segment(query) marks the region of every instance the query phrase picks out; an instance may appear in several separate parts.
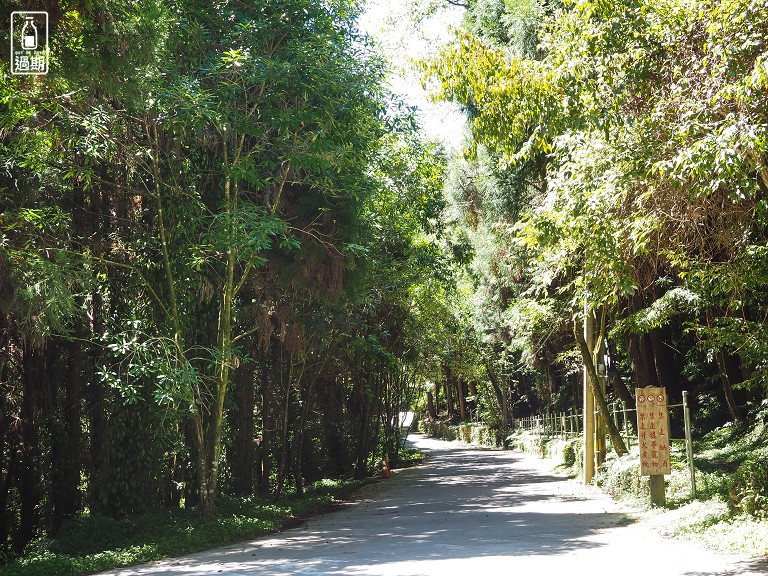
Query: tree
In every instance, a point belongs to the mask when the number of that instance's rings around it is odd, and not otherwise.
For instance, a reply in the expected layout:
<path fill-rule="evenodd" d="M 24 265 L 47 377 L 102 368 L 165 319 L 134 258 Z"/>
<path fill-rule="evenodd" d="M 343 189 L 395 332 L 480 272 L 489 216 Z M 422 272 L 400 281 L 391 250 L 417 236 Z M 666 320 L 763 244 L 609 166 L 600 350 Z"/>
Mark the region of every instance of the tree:
<path fill-rule="evenodd" d="M 463 31 L 436 61 L 426 64 L 424 70 L 439 81 L 438 96 L 460 102 L 471 112 L 475 142 L 492 147 L 504 164 L 519 166 L 545 156 L 541 193 L 529 211 L 511 229 L 531 273 L 529 295 L 549 299 L 554 291 L 569 304 L 570 315 L 578 317 L 585 299 L 593 309 L 608 307 L 608 317 L 615 327 L 610 338 L 628 337 L 630 353 L 641 375 L 642 349 L 659 351 L 650 357 L 650 376 L 668 378 L 659 331 L 675 320 L 699 336 L 699 346 L 708 347 L 723 385 L 723 396 L 734 417 L 739 413 L 730 388 L 743 386 L 742 360 L 731 345 L 756 329 L 732 318 L 745 315 L 744 300 L 714 301 L 698 298 L 711 292 L 698 282 L 727 263 L 750 261 L 763 237 L 760 206 L 766 189 L 763 176 L 765 152 L 755 114 L 765 106 L 753 88 L 765 82 L 757 45 L 765 35 L 763 12 L 745 1 L 719 7 L 685 4 L 672 0 L 662 3 L 601 3 L 574 0 L 546 15 L 536 33 L 541 39 L 541 50 L 535 54 L 493 46 L 510 38 L 477 25 L 473 30 L 493 37 L 493 43 Z M 758 288 L 763 281 L 738 274 L 739 281 Z M 739 323 L 740 337 L 724 328 Z M 627 315 L 650 323 L 623 322 Z M 650 344 L 637 346 L 643 334 Z M 717 332 L 725 338 L 708 341 Z"/>
<path fill-rule="evenodd" d="M 219 484 L 225 414 L 232 371 L 239 366 L 260 370 L 248 357 L 258 341 L 269 340 L 273 327 L 258 321 L 260 311 L 279 309 L 277 327 L 284 346 L 291 317 L 282 312 L 306 296 L 308 310 L 321 297 L 338 298 L 342 288 L 344 264 L 363 203 L 372 192 L 368 169 L 384 130 L 378 62 L 355 35 L 352 5 L 277 0 L 257 6 L 238 2 L 216 11 L 195 1 L 172 7 L 162 3 L 91 5 L 52 15 L 55 68 L 40 82 L 2 74 L 2 187 L 15 202 L 3 207 L 1 246 L 4 343 L 0 371 L 9 413 L 25 411 L 26 431 L 2 425 L 9 458 L 3 461 L 3 487 L 21 486 L 6 491 L 4 513 L 23 508 L 23 530 L 15 532 L 21 549 L 43 523 L 36 506 L 51 488 L 43 482 L 49 464 L 36 458 L 41 442 L 64 442 L 61 425 L 71 426 L 66 453 L 78 455 L 78 434 L 89 433 L 87 468 L 90 510 L 117 516 L 180 501 L 180 492 L 166 487 L 194 467 L 199 489 L 185 488 L 187 506 L 199 499 L 204 514 L 212 515 Z M 58 359 L 38 352 L 62 341 L 71 353 L 61 380 L 44 385 L 56 396 L 56 410 L 38 418 L 42 400 L 34 394 L 35 377 Z M 79 457 L 68 458 L 54 446 L 57 464 L 77 495 L 81 470 Z M 82 509 L 79 500 L 57 486 L 53 501 L 74 505 L 67 515 Z M 299 355 L 306 366 L 322 373 L 315 361 L 324 348 L 318 346 Z M 316 373 L 301 379 L 300 401 L 308 400 Z M 154 435 L 129 433 L 130 423 L 142 422 Z M 23 482 L 17 454 L 29 455 Z M 187 444 L 196 446 L 196 456 L 186 463 Z M 327 285 L 307 288 L 307 276 Z M 288 437 L 275 453 L 288 451 Z M 130 471 L 118 464 L 136 463 Z"/>

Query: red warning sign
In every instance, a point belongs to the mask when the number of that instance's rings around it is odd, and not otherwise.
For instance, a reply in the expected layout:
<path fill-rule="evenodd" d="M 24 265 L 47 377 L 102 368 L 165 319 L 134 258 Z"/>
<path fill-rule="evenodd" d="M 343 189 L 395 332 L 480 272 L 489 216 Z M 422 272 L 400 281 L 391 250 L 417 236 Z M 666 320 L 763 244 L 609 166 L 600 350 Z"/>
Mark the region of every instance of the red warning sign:
<path fill-rule="evenodd" d="M 638 419 L 638 441 L 640 449 L 641 469 L 640 475 L 662 475 L 671 473 L 669 450 L 670 449 L 667 401 L 665 388 L 636 388 L 637 415 Z"/>

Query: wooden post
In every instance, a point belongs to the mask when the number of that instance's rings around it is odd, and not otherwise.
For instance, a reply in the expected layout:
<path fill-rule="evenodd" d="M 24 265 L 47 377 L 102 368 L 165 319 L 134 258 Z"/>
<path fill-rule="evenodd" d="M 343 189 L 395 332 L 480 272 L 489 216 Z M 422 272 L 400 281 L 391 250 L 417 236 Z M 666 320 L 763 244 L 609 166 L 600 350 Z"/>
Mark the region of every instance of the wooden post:
<path fill-rule="evenodd" d="M 627 448 L 630 449 L 631 447 L 631 441 L 629 431 L 628 421 L 627 410 L 626 402 L 621 401 L 623 414 L 623 426 L 627 444 Z"/>
<path fill-rule="evenodd" d="M 690 409 L 688 405 L 688 391 L 683 391 L 684 424 L 685 428 L 686 451 L 691 481 L 691 494 L 692 498 L 696 498 L 696 494 L 695 471 L 693 459 L 693 450 L 690 415 Z"/>
<path fill-rule="evenodd" d="M 668 414 L 666 390 L 662 387 L 636 388 L 636 394 L 638 421 L 638 441 L 640 449 L 640 474 L 649 476 L 650 497 L 652 506 L 664 506 L 666 502 L 664 475 L 671 473 L 669 453 L 670 448 Z"/>
<path fill-rule="evenodd" d="M 583 480 L 584 484 L 589 484 L 593 480 L 595 471 L 595 409 L 594 398 L 589 385 L 589 375 L 585 366 L 583 369 L 583 430 L 584 458 L 583 465 L 584 473 Z M 585 299 L 584 310 L 584 335 L 587 345 L 591 347 L 594 337 L 594 328 L 592 316 L 588 309 L 587 303 Z"/>
<path fill-rule="evenodd" d="M 583 427 L 583 415 L 582 415 L 581 419 L 576 411 L 575 419 L 576 431 L 577 435 L 581 434 Z"/>
<path fill-rule="evenodd" d="M 650 475 L 649 478 L 650 488 L 651 504 L 655 506 L 664 506 L 666 502 L 665 487 L 664 475 Z"/>

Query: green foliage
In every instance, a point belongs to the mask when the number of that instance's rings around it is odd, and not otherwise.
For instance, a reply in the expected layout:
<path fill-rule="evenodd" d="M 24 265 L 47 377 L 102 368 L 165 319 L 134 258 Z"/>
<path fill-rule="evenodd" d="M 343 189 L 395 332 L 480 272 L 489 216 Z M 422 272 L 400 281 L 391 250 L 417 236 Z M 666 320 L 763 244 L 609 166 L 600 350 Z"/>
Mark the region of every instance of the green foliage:
<path fill-rule="evenodd" d="M 12 269 L 10 281 L 15 287 L 13 300 L 7 305 L 14 310 L 19 327 L 32 342 L 39 343 L 53 335 L 66 335 L 70 333 L 74 318 L 80 312 L 75 298 L 82 288 L 82 272 L 70 256 L 61 252 L 54 252 L 49 259 L 34 251 L 13 251 L 9 254 Z"/>
<path fill-rule="evenodd" d="M 172 6 L 159 0 L 67 5 L 55 21 L 52 74 L 34 81 L 0 73 L 0 377 L 9 420 L 33 429 L 3 428 L 3 473 L 22 468 L 7 455 L 45 454 L 71 412 L 84 465 L 85 505 L 115 517 L 155 510 L 195 499 L 194 471 L 205 472 L 206 498 L 217 491 L 219 474 L 234 476 L 238 401 L 228 391 L 233 381 L 263 400 L 243 419 L 263 441 L 258 454 L 272 471 L 259 487 L 283 494 L 291 474 L 300 493 L 303 475 L 367 473 L 380 454 L 400 455 L 398 416 L 418 390 L 430 390 L 439 413 L 447 405 L 446 390 L 491 429 L 465 425 L 451 432 L 468 440 L 507 434 L 512 416 L 539 408 L 575 405 L 572 324 L 586 308 L 602 310 L 616 363 L 629 366 L 631 345 L 614 345 L 625 336 L 646 335 L 656 349 L 677 346 L 712 421 L 722 420 L 721 383 L 748 389 L 756 400 L 766 384 L 766 192 L 768 188 L 766 7 L 751 0 L 704 1 L 470 0 L 466 27 L 423 72 L 437 81 L 437 96 L 459 102 L 469 114 L 474 137 L 465 158 L 449 166 L 444 149 L 421 138 L 383 86 L 384 65 L 355 30 L 356 3 L 295 0 L 240 1 L 216 7 L 194 0 Z M 156 557 L 166 549 L 94 516 L 86 535 L 111 527 L 125 540 L 66 564 L 66 537 L 40 552 L 59 574 Z M 53 518 L 53 493 L 38 498 L 14 476 L 9 517 L 33 525 L 17 549 Z M 219 518 L 222 534 L 245 536 L 271 526 L 273 509 L 253 517 L 224 497 Z M 27 387 L 34 372 L 55 362 L 34 355 L 68 338 L 59 381 L 33 394 Z M 65 469 L 42 459 L 32 487 L 40 494 Z M 744 463 L 741 501 L 756 509 L 752 467 Z M 760 433 L 739 430 L 732 443 L 760 445 Z M 704 474 L 713 495 L 727 485 L 721 474 Z M 714 450 L 734 467 L 746 459 L 722 447 Z M 19 534 L 3 532 L 5 546 Z"/>
<path fill-rule="evenodd" d="M 524 57 L 536 57 L 541 56 L 539 45 L 540 38 L 539 34 L 541 25 L 545 14 L 553 11 L 559 7 L 559 2 L 541 2 L 537 0 L 475 0 L 471 5 L 465 17 L 467 28 L 475 35 L 490 39 Z"/>
<path fill-rule="evenodd" d="M 681 287 L 676 287 L 666 292 L 649 306 L 617 323 L 616 332 L 629 331 L 637 333 L 646 333 L 666 325 L 676 316 L 696 313 L 701 298 L 694 291 Z"/>
<path fill-rule="evenodd" d="M 419 427 L 421 431 L 431 436 L 450 441 L 456 440 L 477 446 L 489 448 L 498 448 L 502 443 L 499 437 L 498 430 L 485 424 L 475 423 L 465 423 L 453 425 L 449 422 L 438 420 L 419 421 Z"/>
<path fill-rule="evenodd" d="M 173 341 L 167 338 L 151 337 L 141 321 L 134 321 L 118 334 L 104 334 L 106 348 L 113 354 L 108 363 L 102 366 L 99 375 L 103 382 L 118 392 L 123 401 L 128 404 L 154 399 L 159 405 L 178 409 L 182 411 L 191 409 L 197 400 L 194 393 L 195 388 L 200 387 L 202 375 L 189 361 L 180 365 Z"/>
<path fill-rule="evenodd" d="M 531 2 L 471 1 L 466 26 L 435 60 L 421 64 L 426 78 L 436 82 L 435 96 L 464 105 L 473 125 L 468 157 L 485 171 L 464 169 L 451 179 L 458 226 L 465 226 L 474 249 L 470 276 L 478 305 L 475 317 L 484 339 L 502 351 L 512 344 L 529 369 L 540 356 L 537 394 L 547 405 L 559 396 L 547 389 L 559 381 L 548 367 L 571 346 L 571 337 L 561 331 L 586 308 L 605 310 L 607 330 L 615 339 L 631 334 L 672 334 L 689 364 L 686 373 L 698 386 L 711 387 L 719 378 L 735 389 L 765 390 L 765 336 L 760 318 L 765 317 L 765 218 L 762 199 L 766 189 L 765 93 L 754 88 L 765 84 L 763 47 L 768 36 L 765 7 L 739 0 L 721 5 L 674 0 L 629 3 L 574 0 L 547 7 Z M 524 32 L 540 39 L 537 50 L 521 49 L 523 36 L 512 35 L 511 20 Z M 527 200 L 522 207 L 488 202 L 495 197 Z M 544 306 L 553 311 L 539 330 L 534 329 Z M 479 162 L 488 148 L 497 165 Z M 618 353 L 639 354 L 637 346 Z M 523 365 L 513 368 L 523 381 Z M 522 178 L 499 178 L 512 172 Z"/>
<path fill-rule="evenodd" d="M 25 486 L 10 455 L 46 452 L 56 430 L 71 433 L 76 486 L 67 487 L 83 499 L 82 508 L 120 518 L 203 499 L 209 514 L 220 476 L 230 474 L 238 423 L 227 422 L 238 406 L 229 391 L 234 375 L 264 401 L 253 409 L 254 435 L 262 434 L 264 463 L 273 470 L 258 488 L 285 493 L 288 476 L 350 473 L 353 464 L 363 473 L 379 451 L 396 452 L 400 434 L 392 415 L 406 408 L 418 377 L 433 369 L 442 326 L 435 325 L 435 339 L 424 337 L 423 322 L 452 323 L 452 253 L 442 236 L 444 151 L 408 129 L 411 119 L 386 110 L 397 99 L 383 89 L 384 64 L 354 28 L 360 7 L 349 1 L 271 0 L 255 4 L 240 1 L 217 7 L 193 0 L 176 5 L 152 0 L 66 6 L 52 16 L 52 73 L 33 81 L 0 73 L 0 192 L 4 209 L 0 215 L 0 369 L 6 405 L 16 421 L 32 422 L 22 409 L 36 413 L 32 430 L 0 428 L 8 447 L 0 464 L 13 492 L 3 516 L 15 524 L 0 533 L 5 552 L 14 543 L 17 552 L 44 527 L 61 522 L 49 480 L 69 471 L 43 458 Z M 29 393 L 23 387 L 32 380 L 31 351 L 50 349 L 60 336 L 71 337 L 55 389 Z M 122 551 L 103 553 L 105 563 L 144 560 L 156 553 L 153 545 L 127 544 Z M 428 294 L 448 294 L 434 315 Z M 315 403 L 334 412 L 331 422 Z M 250 437 L 242 453 L 255 451 Z M 92 567 L 104 566 L 93 554 Z M 459 339 L 451 345 L 456 359 Z"/>
<path fill-rule="evenodd" d="M 406 447 L 401 447 L 398 452 L 398 456 L 395 464 L 399 467 L 406 467 L 415 465 L 421 463 L 427 456 L 426 454 L 414 448 Z"/>
<path fill-rule="evenodd" d="M 279 248 L 299 248 L 300 244 L 297 239 L 287 236 L 287 224 L 279 218 L 269 215 L 266 207 L 246 204 L 235 211 L 226 211 L 216 215 L 203 239 L 203 243 L 216 254 L 221 255 L 229 249 L 234 250 L 237 255 L 237 259 L 246 262 L 253 262 L 257 265 L 262 265 L 268 261 L 263 254 L 272 247 L 274 240 L 279 240 Z"/>
<path fill-rule="evenodd" d="M 513 340 L 510 346 L 519 349 L 523 358 L 531 365 L 535 364 L 544 344 L 556 328 L 559 318 L 557 313 L 556 302 L 541 299 L 537 300 L 522 297 L 517 299 L 504 314 L 504 321 L 507 325 Z"/>
<path fill-rule="evenodd" d="M 490 143 L 511 159 L 517 160 L 526 158 L 537 152 L 548 152 L 551 148 L 551 135 L 547 133 L 547 119 L 557 116 L 559 107 L 556 102 L 553 88 L 540 64 L 517 56 L 508 56 L 503 50 L 487 46 L 479 39 L 467 32 L 459 31 L 457 42 L 444 49 L 436 61 L 421 63 L 424 73 L 437 78 L 441 81 L 436 97 L 461 103 L 466 106 L 472 114 L 472 128 L 479 141 Z"/>
<path fill-rule="evenodd" d="M 576 463 L 577 453 L 576 447 L 577 442 L 574 441 L 567 443 L 563 446 L 562 459 L 563 465 L 567 468 L 571 468 Z"/>
<path fill-rule="evenodd" d="M 450 181 L 453 222 L 473 248 L 466 278 L 473 291 L 473 323 L 495 361 L 487 363 L 487 374 L 506 373 L 518 382 L 511 388 L 516 401 L 530 393 L 550 407 L 568 396 L 572 337 L 561 330 L 588 309 L 602 311 L 612 366 L 649 363 L 651 372 L 679 395 L 679 372 L 698 393 L 697 430 L 706 431 L 719 424 L 765 396 L 765 267 L 766 222 L 763 197 L 768 189 L 764 47 L 768 38 L 766 6 L 746 0 L 716 4 L 694 1 L 637 2 L 570 0 L 549 10 L 534 2 L 471 1 L 465 27 L 436 60 L 421 64 L 426 77 L 436 83 L 435 97 L 456 101 L 468 111 L 474 133 L 465 162 L 453 169 Z M 700 491 L 712 503 L 712 516 L 700 517 L 692 532 L 715 530 L 722 536 L 732 521 L 725 508 L 730 474 L 742 466 L 738 491 L 763 494 L 760 466 L 765 427 L 760 419 L 729 425 L 703 441 L 697 456 Z M 634 455 L 612 462 L 606 483 L 618 491 L 640 491 Z M 670 486 L 675 504 L 688 500 L 680 453 Z M 540 39 L 537 49 L 524 48 L 526 35 L 513 35 L 513 18 L 522 31 Z M 722 389 L 737 391 L 725 406 Z M 740 524 L 733 544 L 750 530 Z M 498 420 L 498 412 L 482 413 L 487 422 Z M 522 384 L 533 370 L 535 387 Z M 744 505 L 754 509 L 756 500 L 748 495 Z M 534 449 L 542 449 L 537 439 L 527 439 Z M 645 357 L 641 346 L 652 349 Z"/>
<path fill-rule="evenodd" d="M 731 477 L 728 492 L 731 505 L 741 512 L 752 516 L 764 518 L 768 517 L 768 462 L 763 458 L 755 458 L 744 461 Z"/>
<path fill-rule="evenodd" d="M 0 576 L 52 576 L 84 574 L 191 553 L 258 537 L 277 530 L 292 520 L 324 510 L 338 498 L 344 498 L 360 486 L 360 482 L 322 481 L 308 489 L 306 498 L 285 500 L 279 505 L 255 498 L 245 499 L 222 499 L 219 515 L 211 521 L 204 521 L 195 510 L 166 511 L 135 516 L 121 520 L 114 520 L 96 515 L 87 515 L 69 522 L 52 541 L 40 542 L 35 552 L 18 561 L 0 567 Z"/>
<path fill-rule="evenodd" d="M 117 397 L 112 404 L 104 437 L 97 453 L 102 463 L 99 471 L 90 477 L 91 488 L 95 496 L 92 505 L 92 510 L 116 519 L 160 509 L 169 472 L 166 468 L 170 456 L 177 447 L 175 413 L 162 411 L 150 400 L 134 400 L 126 402 Z"/>

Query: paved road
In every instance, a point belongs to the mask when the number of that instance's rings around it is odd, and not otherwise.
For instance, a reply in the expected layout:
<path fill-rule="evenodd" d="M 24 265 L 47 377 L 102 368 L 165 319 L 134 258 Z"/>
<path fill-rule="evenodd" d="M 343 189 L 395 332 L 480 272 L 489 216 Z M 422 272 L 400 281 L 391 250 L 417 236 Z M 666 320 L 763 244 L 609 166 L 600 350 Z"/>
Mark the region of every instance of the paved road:
<path fill-rule="evenodd" d="M 726 576 L 768 574 L 768 566 L 763 562 L 741 560 L 654 535 L 645 525 L 628 520 L 626 511 L 605 496 L 548 472 L 538 460 L 524 455 L 507 452 L 473 450 L 464 445 L 415 436 L 414 444 L 431 455 L 426 464 L 398 472 L 390 479 L 365 488 L 357 502 L 308 521 L 304 526 L 259 540 L 181 558 L 110 572 L 112 576 L 236 576 L 277 575 L 424 576 L 440 575 L 485 576 L 509 574 L 539 576 L 582 574 L 633 576 Z"/>

